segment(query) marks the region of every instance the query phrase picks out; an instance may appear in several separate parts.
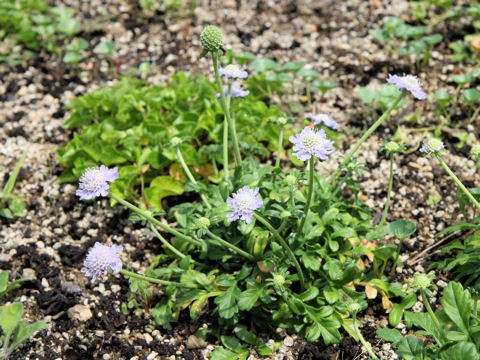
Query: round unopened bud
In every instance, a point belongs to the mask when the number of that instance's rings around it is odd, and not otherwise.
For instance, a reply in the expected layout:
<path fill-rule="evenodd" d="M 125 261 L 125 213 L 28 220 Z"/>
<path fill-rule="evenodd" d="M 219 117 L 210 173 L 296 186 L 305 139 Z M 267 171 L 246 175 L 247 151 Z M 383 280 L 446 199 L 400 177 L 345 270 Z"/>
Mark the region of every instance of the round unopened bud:
<path fill-rule="evenodd" d="M 399 150 L 400 149 L 400 145 L 397 143 L 393 141 L 389 141 L 385 146 L 386 150 L 390 152 L 395 152 Z"/>
<path fill-rule="evenodd" d="M 474 156 L 480 160 L 480 144 L 476 144 L 478 145 L 474 145 L 471 149 L 470 154 Z"/>
<path fill-rule="evenodd" d="M 418 289 L 427 289 L 431 284 L 431 277 L 425 274 L 415 274 L 414 277 L 413 286 Z"/>
<path fill-rule="evenodd" d="M 287 119 L 285 117 L 281 117 L 277 119 L 277 123 L 280 125 L 285 125 L 287 123 Z"/>
<path fill-rule="evenodd" d="M 347 164 L 347 170 L 350 171 L 354 171 L 356 166 L 356 164 L 352 162 L 351 162 Z"/>
<path fill-rule="evenodd" d="M 356 313 L 360 311 L 361 309 L 361 305 L 356 302 L 349 302 L 346 306 L 348 311 L 351 313 Z"/>
<path fill-rule="evenodd" d="M 175 146 L 179 146 L 182 142 L 182 139 L 178 137 L 173 137 L 170 141 L 171 145 L 177 147 Z"/>
<path fill-rule="evenodd" d="M 207 229 L 210 225 L 210 221 L 208 218 L 204 217 L 200 217 L 195 220 L 194 224 L 196 228 L 204 230 Z"/>
<path fill-rule="evenodd" d="M 293 175 L 290 174 L 285 177 L 284 180 L 287 185 L 294 186 L 297 184 L 297 178 Z"/>
<path fill-rule="evenodd" d="M 279 274 L 274 274 L 273 277 L 273 284 L 280 287 L 284 285 L 286 280 L 284 276 Z"/>
<path fill-rule="evenodd" d="M 200 40 L 203 47 L 206 51 L 211 52 L 216 52 L 223 49 L 223 35 L 221 31 L 218 27 L 210 25 L 206 27 L 203 31 L 200 36 Z"/>

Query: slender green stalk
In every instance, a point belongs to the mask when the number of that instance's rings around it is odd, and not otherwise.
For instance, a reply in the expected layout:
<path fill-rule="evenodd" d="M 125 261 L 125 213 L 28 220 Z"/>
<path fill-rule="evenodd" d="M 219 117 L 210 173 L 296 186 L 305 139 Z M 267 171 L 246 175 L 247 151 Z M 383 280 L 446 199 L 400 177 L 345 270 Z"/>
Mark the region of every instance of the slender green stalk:
<path fill-rule="evenodd" d="M 424 289 L 421 289 L 420 291 L 424 305 L 432 320 L 437 328 L 439 332 L 443 339 L 443 330 L 440 324 L 438 319 L 434 313 L 429 303 Z M 442 345 L 444 344 L 439 344 Z"/>
<path fill-rule="evenodd" d="M 327 181 L 327 185 L 331 185 L 333 181 L 341 170 L 343 166 L 347 164 L 356 152 L 360 147 L 367 139 L 381 124 L 385 119 L 387 119 L 390 114 L 404 96 L 406 94 L 406 90 L 402 90 L 400 94 L 397 98 L 386 111 L 385 113 L 381 115 L 377 121 L 369 128 L 358 142 L 341 163 Z"/>
<path fill-rule="evenodd" d="M 307 81 L 306 88 L 306 93 L 308 106 L 310 111 L 313 109 L 311 109 L 312 105 L 310 89 L 310 86 L 308 82 Z"/>
<path fill-rule="evenodd" d="M 229 176 L 228 155 L 228 122 L 226 116 L 224 116 L 223 140 L 223 161 L 224 165 L 223 169 L 224 173 L 224 181 L 228 183 Z"/>
<path fill-rule="evenodd" d="M 302 289 L 306 288 L 305 287 L 305 278 L 301 267 L 297 259 L 287 243 L 281 236 L 270 224 L 267 220 L 260 215 L 253 213 L 254 217 L 266 227 L 274 236 L 280 243 L 280 244 L 286 251 L 288 256 L 294 264 L 298 273 Z"/>
<path fill-rule="evenodd" d="M 230 249 L 235 252 L 251 261 L 255 261 L 255 257 L 252 255 L 232 244 L 224 240 L 213 233 L 209 230 L 207 230 L 207 234 L 212 238 L 227 248 Z"/>
<path fill-rule="evenodd" d="M 200 246 L 203 244 L 198 240 L 194 239 L 164 224 L 155 218 L 148 212 L 141 209 L 121 198 L 117 195 L 111 192 L 110 193 L 110 197 L 121 204 L 125 206 L 136 213 L 152 223 L 158 226 L 176 236 L 194 245 Z"/>
<path fill-rule="evenodd" d="M 178 257 L 181 259 L 185 258 L 186 256 L 172 245 L 160 234 L 152 223 L 151 222 L 150 227 L 151 229 L 160 241 L 172 252 Z"/>
<path fill-rule="evenodd" d="M 146 276 L 138 274 L 134 272 L 127 270 L 123 269 L 119 271 L 123 276 L 135 278 L 140 280 L 149 281 L 147 282 L 163 285 L 169 286 L 173 286 L 187 288 L 192 288 L 196 289 L 199 287 L 193 284 L 185 284 L 183 283 L 164 280 L 159 279 Z"/>
<path fill-rule="evenodd" d="M 177 146 L 176 149 L 177 156 L 182 166 L 182 167 L 186 174 L 188 178 L 192 183 L 197 184 L 197 182 L 191 173 L 188 167 L 185 162 L 180 150 L 179 146 Z M 200 193 L 200 196 L 203 202 L 204 202 L 208 209 L 212 208 L 208 200 L 205 195 Z"/>
<path fill-rule="evenodd" d="M 280 131 L 278 143 L 278 148 L 276 161 L 275 166 L 278 167 L 279 167 L 280 163 L 280 156 L 282 152 L 283 148 L 283 139 L 284 127 L 283 124 L 280 128 Z"/>
<path fill-rule="evenodd" d="M 392 187 L 393 187 L 393 168 L 394 160 L 394 156 L 393 152 L 390 156 L 390 167 L 389 180 L 387 193 L 387 197 L 383 213 L 379 226 L 381 226 L 385 223 L 386 217 L 388 213 L 390 203 Z"/>
<path fill-rule="evenodd" d="M 392 268 L 390 272 L 390 276 L 392 276 L 395 272 L 397 266 L 397 262 L 399 257 L 399 252 L 400 254 L 402 244 L 404 239 L 402 238 L 400 238 L 400 241 L 398 246 L 397 249 L 393 265 L 392 264 Z M 383 274 L 384 266 L 383 268 L 382 266 L 382 276 Z M 386 264 L 386 263 L 387 262 L 383 263 Z"/>
<path fill-rule="evenodd" d="M 222 83 L 219 74 L 218 70 L 217 55 L 212 54 L 213 65 L 218 89 L 220 93 L 221 101 L 224 112 L 228 122 L 233 143 L 235 155 L 236 157 L 237 163 L 241 163 L 241 156 L 240 152 L 235 128 L 231 118 L 226 98 L 223 89 Z"/>
<path fill-rule="evenodd" d="M 367 351 L 370 357 L 375 360 L 379 360 L 379 359 L 375 354 L 369 344 L 368 344 L 359 330 L 357 323 L 357 314 L 355 311 L 353 314 L 353 324 L 355 332 L 359 339 L 362 344 Z"/>
<path fill-rule="evenodd" d="M 298 231 L 299 231 L 299 233 L 303 232 L 303 227 L 305 223 L 309 210 L 311 203 L 311 202 L 313 195 L 314 170 L 314 159 L 313 155 L 310 159 L 309 164 L 309 179 L 307 200 L 304 212 L 304 216 L 301 221 Z"/>
<path fill-rule="evenodd" d="M 475 206 L 480 210 L 480 204 L 458 178 L 451 170 L 445 162 L 439 153 L 438 152 L 435 156 L 448 174 L 454 181 L 457 185 L 464 193 Z"/>
<path fill-rule="evenodd" d="M 480 106 L 478 107 L 477 108 L 471 117 L 470 116 L 469 123 L 471 123 L 476 119 L 480 112 Z"/>

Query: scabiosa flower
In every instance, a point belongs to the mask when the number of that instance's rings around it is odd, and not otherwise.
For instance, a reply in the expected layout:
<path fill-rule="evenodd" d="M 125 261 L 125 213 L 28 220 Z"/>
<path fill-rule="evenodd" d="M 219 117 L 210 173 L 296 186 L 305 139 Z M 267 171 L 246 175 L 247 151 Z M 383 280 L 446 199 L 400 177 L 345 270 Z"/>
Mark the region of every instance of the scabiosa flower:
<path fill-rule="evenodd" d="M 232 99 L 233 98 L 245 97 L 249 95 L 249 90 L 244 90 L 234 85 L 232 85 L 230 93 Z M 228 86 L 224 86 L 223 89 L 225 96 L 226 98 L 228 94 Z M 220 98 L 220 93 L 216 93 L 216 98 Z"/>
<path fill-rule="evenodd" d="M 340 126 L 337 122 L 332 119 L 330 115 L 326 113 L 322 113 L 315 115 L 311 113 L 307 113 L 303 116 L 308 119 L 309 119 L 314 122 L 315 125 L 319 125 L 322 123 L 326 126 L 334 130 L 337 130 Z"/>
<path fill-rule="evenodd" d="M 248 73 L 237 66 L 237 65 L 232 64 L 228 65 L 224 68 L 219 69 L 219 74 L 228 78 L 232 78 L 245 79 L 248 75 Z"/>
<path fill-rule="evenodd" d="M 244 186 L 226 200 L 232 211 L 231 213 L 227 214 L 227 221 L 232 222 L 239 219 L 244 221 L 249 225 L 252 221 L 253 211 L 263 206 L 263 201 L 258 195 L 259 189 L 258 187 L 253 190 L 248 187 L 249 186 Z"/>
<path fill-rule="evenodd" d="M 96 242 L 93 248 L 91 248 L 83 264 L 86 269 L 80 270 L 88 277 L 92 277 L 91 283 L 94 283 L 97 277 L 102 278 L 107 274 L 109 267 L 114 272 L 119 272 L 122 268 L 122 264 L 118 254 L 123 250 L 123 246 L 111 246 L 103 245 L 97 242 Z"/>
<path fill-rule="evenodd" d="M 417 76 L 409 75 L 405 75 L 401 76 L 388 74 L 387 82 L 396 85 L 400 89 L 405 89 L 412 93 L 414 97 L 420 100 L 425 100 L 427 96 L 426 95 Z"/>
<path fill-rule="evenodd" d="M 108 182 L 112 182 L 116 180 L 119 176 L 117 167 L 110 169 L 103 165 L 101 165 L 100 168 L 90 168 L 86 169 L 80 179 L 79 189 L 76 191 L 76 195 L 80 197 L 80 200 L 88 200 L 93 199 L 100 196 L 107 196 L 108 194 L 109 186 Z"/>
<path fill-rule="evenodd" d="M 309 160 L 313 156 L 315 156 L 322 160 L 326 160 L 331 153 L 335 152 L 333 147 L 334 141 L 330 140 L 326 137 L 325 131 L 322 129 L 317 132 L 308 126 L 303 129 L 301 133 L 289 138 L 290 142 L 294 144 L 293 151 L 297 152 L 292 154 L 302 161 Z"/>
<path fill-rule="evenodd" d="M 430 154 L 438 152 L 444 149 L 445 148 L 443 142 L 437 139 L 432 139 L 422 146 L 419 151 L 426 154 Z"/>

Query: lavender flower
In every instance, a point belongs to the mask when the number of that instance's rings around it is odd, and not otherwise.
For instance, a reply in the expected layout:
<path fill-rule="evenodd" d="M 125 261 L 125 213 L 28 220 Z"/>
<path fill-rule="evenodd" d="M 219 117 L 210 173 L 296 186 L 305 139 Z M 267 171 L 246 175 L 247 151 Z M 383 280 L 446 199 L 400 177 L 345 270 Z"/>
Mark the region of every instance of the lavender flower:
<path fill-rule="evenodd" d="M 245 186 L 232 195 L 232 197 L 227 198 L 226 202 L 230 207 L 232 211 L 231 213 L 227 214 L 227 221 L 232 222 L 239 219 L 244 221 L 249 225 L 252 221 L 253 211 L 263 206 L 263 201 L 258 195 L 259 189 L 258 187 L 253 190 L 248 187 L 249 186 Z"/>
<path fill-rule="evenodd" d="M 76 191 L 76 195 L 80 197 L 80 200 L 88 200 L 93 199 L 100 196 L 107 196 L 108 194 L 109 186 L 108 182 L 113 182 L 119 177 L 117 167 L 110 169 L 103 165 L 101 165 L 100 168 L 90 168 L 86 169 L 80 179 L 79 190 Z"/>
<path fill-rule="evenodd" d="M 301 133 L 289 138 L 290 142 L 294 144 L 293 150 L 298 152 L 292 154 L 302 161 L 309 160 L 313 156 L 315 156 L 322 160 L 326 160 L 328 155 L 332 154 L 334 151 L 333 147 L 334 141 L 328 139 L 323 129 L 317 132 L 308 126 L 303 129 Z"/>
<path fill-rule="evenodd" d="M 91 283 L 94 283 L 97 277 L 103 278 L 108 272 L 109 267 L 114 272 L 119 272 L 122 268 L 122 264 L 118 254 L 123 250 L 123 246 L 111 246 L 103 245 L 97 242 L 96 242 L 93 248 L 91 248 L 83 264 L 86 269 L 80 270 L 88 277 L 92 277 Z"/>
<path fill-rule="evenodd" d="M 249 90 L 242 90 L 241 88 L 237 87 L 234 85 L 232 85 L 230 93 L 232 99 L 233 98 L 245 97 L 249 95 Z M 223 89 L 225 96 L 226 98 L 228 94 L 228 86 L 224 86 Z M 220 93 L 216 93 L 216 98 L 220 98 Z"/>
<path fill-rule="evenodd" d="M 322 113 L 315 115 L 311 113 L 307 113 L 303 116 L 308 119 L 309 119 L 314 122 L 315 125 L 319 125 L 323 122 L 325 126 L 326 126 L 334 130 L 337 130 L 340 126 L 337 122 L 332 119 L 330 115 L 326 113 Z"/>
<path fill-rule="evenodd" d="M 445 148 L 443 142 L 437 139 L 432 139 L 422 146 L 419 151 L 426 154 L 430 154 L 438 152 L 444 149 Z"/>
<path fill-rule="evenodd" d="M 219 74 L 228 78 L 234 78 L 245 79 L 248 75 L 248 73 L 237 66 L 233 64 L 229 64 L 231 65 L 228 65 L 224 68 L 219 69 Z"/>
<path fill-rule="evenodd" d="M 409 75 L 405 75 L 401 76 L 388 74 L 387 82 L 396 85 L 400 89 L 405 89 L 412 93 L 414 97 L 420 100 L 425 100 L 427 96 L 426 95 L 417 76 Z"/>

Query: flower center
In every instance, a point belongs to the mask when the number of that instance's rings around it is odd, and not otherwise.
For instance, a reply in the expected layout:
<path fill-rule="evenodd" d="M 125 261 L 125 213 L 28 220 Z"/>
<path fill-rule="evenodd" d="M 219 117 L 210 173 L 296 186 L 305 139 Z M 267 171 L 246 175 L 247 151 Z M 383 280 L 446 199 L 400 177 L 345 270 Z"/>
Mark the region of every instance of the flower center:
<path fill-rule="evenodd" d="M 240 206 L 241 207 L 245 209 L 249 207 L 250 203 L 252 202 L 252 198 L 249 196 L 243 196 L 239 199 L 238 203 Z"/>
<path fill-rule="evenodd" d="M 315 148 L 321 141 L 321 139 L 318 135 L 314 133 L 310 133 L 310 134 L 305 135 L 302 140 L 302 145 L 303 145 L 308 148 L 311 149 Z"/>
<path fill-rule="evenodd" d="M 415 77 L 408 75 L 410 76 L 405 77 L 405 82 L 412 86 L 419 86 L 418 79 Z"/>
<path fill-rule="evenodd" d="M 236 65 L 232 64 L 225 66 L 225 71 L 229 72 L 238 73 L 240 70 Z"/>

